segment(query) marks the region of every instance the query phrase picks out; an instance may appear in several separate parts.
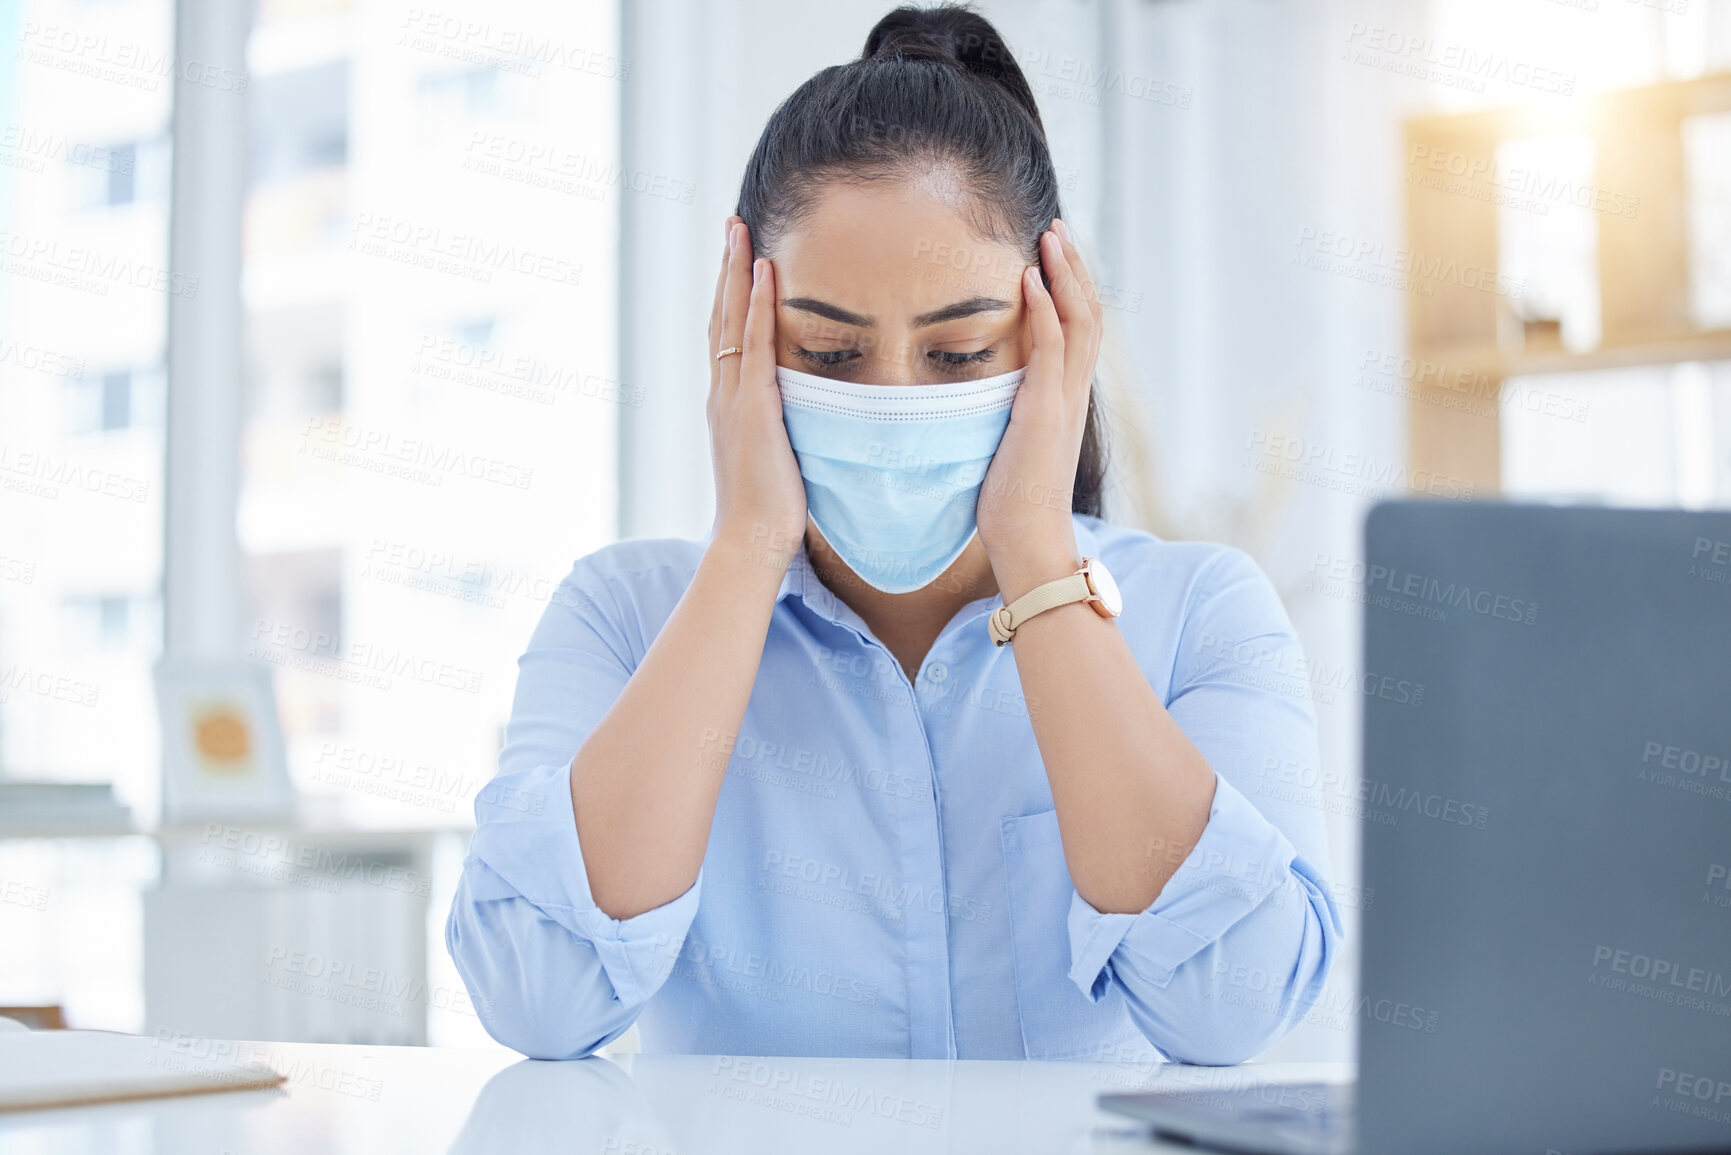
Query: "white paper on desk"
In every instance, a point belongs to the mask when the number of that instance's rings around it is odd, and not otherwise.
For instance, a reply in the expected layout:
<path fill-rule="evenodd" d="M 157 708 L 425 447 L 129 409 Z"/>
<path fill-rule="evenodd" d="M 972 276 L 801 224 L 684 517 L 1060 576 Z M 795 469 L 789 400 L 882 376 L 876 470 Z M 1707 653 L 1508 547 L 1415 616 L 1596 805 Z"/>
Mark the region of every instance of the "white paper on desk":
<path fill-rule="evenodd" d="M 248 1060 L 245 1047 L 208 1040 L 173 1040 L 95 1031 L 0 1031 L 0 1111 L 5 1111 L 268 1087 L 283 1083 L 284 1077 L 264 1065 Z"/>

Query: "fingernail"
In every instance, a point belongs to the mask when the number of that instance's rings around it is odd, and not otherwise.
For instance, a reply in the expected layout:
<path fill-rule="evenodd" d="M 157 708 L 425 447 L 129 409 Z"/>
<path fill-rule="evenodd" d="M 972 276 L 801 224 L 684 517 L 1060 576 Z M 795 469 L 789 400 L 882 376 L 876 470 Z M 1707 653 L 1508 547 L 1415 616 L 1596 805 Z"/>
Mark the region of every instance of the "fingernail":
<path fill-rule="evenodd" d="M 730 217 L 724 220 L 724 243 L 731 248 L 732 243 L 733 223 L 732 218 Z"/>
<path fill-rule="evenodd" d="M 753 266 L 753 283 L 756 284 L 760 283 L 762 279 L 764 260 L 760 258 L 754 261 Z"/>
<path fill-rule="evenodd" d="M 1054 218 L 1054 225 L 1061 237 L 1065 240 L 1072 240 L 1066 223 L 1060 218 Z"/>
<path fill-rule="evenodd" d="M 730 251 L 738 248 L 739 229 L 737 224 L 730 226 L 728 237 L 728 243 Z"/>

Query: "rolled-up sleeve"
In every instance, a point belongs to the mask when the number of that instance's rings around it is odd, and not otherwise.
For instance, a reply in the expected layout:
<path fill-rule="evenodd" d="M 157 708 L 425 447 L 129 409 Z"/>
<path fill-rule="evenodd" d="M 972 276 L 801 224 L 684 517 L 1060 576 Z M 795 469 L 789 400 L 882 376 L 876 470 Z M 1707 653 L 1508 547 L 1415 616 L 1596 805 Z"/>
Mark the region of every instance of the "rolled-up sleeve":
<path fill-rule="evenodd" d="M 1102 913 L 1073 893 L 1068 922 L 1072 963 L 1070 977 L 1087 997 L 1098 1002 L 1115 985 L 1124 992 L 1134 1022 L 1161 1053 L 1185 1063 L 1226 1064 L 1251 1058 L 1290 1030 L 1316 1003 L 1343 938 L 1330 887 L 1322 802 L 1319 791 L 1290 785 L 1317 776 L 1292 774 L 1289 768 L 1317 766 L 1317 738 L 1311 703 L 1314 681 L 1278 595 L 1254 562 L 1237 550 L 1225 550 L 1197 579 L 1185 618 L 1167 709 L 1216 772 L 1215 792 L 1205 830 L 1154 902 L 1140 913 Z"/>
<path fill-rule="evenodd" d="M 492 1037 L 532 1058 L 563 1059 L 587 1055 L 625 1032 L 674 967 L 697 909 L 702 876 L 679 898 L 626 920 L 612 919 L 593 902 L 575 824 L 569 785 L 570 763 L 586 737 L 615 701 L 641 654 L 642 634 L 580 561 L 553 596 L 524 653 L 498 774 L 476 797 L 477 826 L 446 924 L 446 944 L 482 1021 Z"/>

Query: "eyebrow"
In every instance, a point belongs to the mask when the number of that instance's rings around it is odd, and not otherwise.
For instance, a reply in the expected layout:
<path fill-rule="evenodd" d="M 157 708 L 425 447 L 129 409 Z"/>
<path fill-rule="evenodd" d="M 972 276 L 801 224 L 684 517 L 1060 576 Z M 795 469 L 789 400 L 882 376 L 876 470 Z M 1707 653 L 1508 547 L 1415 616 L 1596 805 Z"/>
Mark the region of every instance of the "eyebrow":
<path fill-rule="evenodd" d="M 990 312 L 1001 312 L 1012 308 L 1011 301 L 981 296 L 976 296 L 915 317 L 912 324 L 916 327 L 924 327 Z M 788 298 L 781 303 L 786 307 L 810 313 L 842 324 L 863 328 L 875 327 L 875 320 L 828 303 L 810 298 Z"/>

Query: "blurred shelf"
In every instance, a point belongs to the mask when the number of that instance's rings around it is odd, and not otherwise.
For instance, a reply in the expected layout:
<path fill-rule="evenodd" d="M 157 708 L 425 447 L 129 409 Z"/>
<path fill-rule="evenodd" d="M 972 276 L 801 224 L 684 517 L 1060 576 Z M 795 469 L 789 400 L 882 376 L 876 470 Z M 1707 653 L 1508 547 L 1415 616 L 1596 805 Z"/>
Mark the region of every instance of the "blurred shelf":
<path fill-rule="evenodd" d="M 81 838 L 106 838 L 121 837 L 147 833 L 132 823 L 129 817 L 81 819 L 75 816 L 35 817 L 0 815 L 0 840 L 72 839 Z"/>
<path fill-rule="evenodd" d="M 8 778 L 0 778 L 0 838 L 12 840 L 99 837 L 120 837 L 141 832 L 134 825 L 130 810 L 114 801 L 111 783 Z"/>
<path fill-rule="evenodd" d="M 373 848 L 413 849 L 422 846 L 430 840 L 446 834 L 469 834 L 474 829 L 454 826 L 388 827 L 299 823 L 291 821 L 253 821 L 240 817 L 164 825 L 150 833 L 162 844 L 175 847 L 209 843 L 213 831 L 237 831 L 263 838 L 277 836 L 320 845 L 363 845 Z"/>
<path fill-rule="evenodd" d="M 1731 329 L 1714 329 L 1662 335 L 1604 345 L 1577 353 L 1564 349 L 1549 349 L 1514 353 L 1489 345 L 1464 343 L 1415 346 L 1412 356 L 1452 370 L 1486 374 L 1498 378 L 1550 373 L 1581 372 L 1647 365 L 1731 359 Z"/>

